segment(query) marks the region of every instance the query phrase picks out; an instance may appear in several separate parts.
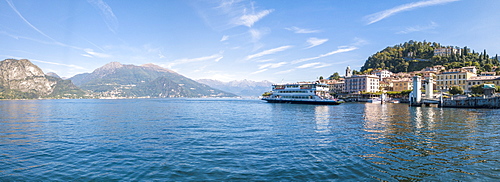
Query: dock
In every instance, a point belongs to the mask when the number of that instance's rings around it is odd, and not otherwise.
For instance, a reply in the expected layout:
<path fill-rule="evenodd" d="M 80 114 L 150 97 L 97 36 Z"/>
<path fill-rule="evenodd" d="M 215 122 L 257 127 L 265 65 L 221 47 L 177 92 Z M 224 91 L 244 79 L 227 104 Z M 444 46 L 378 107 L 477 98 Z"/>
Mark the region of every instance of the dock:
<path fill-rule="evenodd" d="M 441 93 L 439 100 L 433 97 L 432 81 L 432 77 L 427 78 L 425 94 L 426 98 L 422 98 L 421 87 L 421 77 L 416 75 L 413 79 L 413 90 L 410 94 L 410 99 L 409 107 L 419 107 L 423 105 L 427 106 L 436 105 L 439 107 L 464 108 L 500 108 L 500 95 L 495 94 L 495 87 L 491 84 L 485 85 L 484 90 L 484 96 L 480 97 L 472 97 L 464 96 L 447 98 L 443 98 Z"/>

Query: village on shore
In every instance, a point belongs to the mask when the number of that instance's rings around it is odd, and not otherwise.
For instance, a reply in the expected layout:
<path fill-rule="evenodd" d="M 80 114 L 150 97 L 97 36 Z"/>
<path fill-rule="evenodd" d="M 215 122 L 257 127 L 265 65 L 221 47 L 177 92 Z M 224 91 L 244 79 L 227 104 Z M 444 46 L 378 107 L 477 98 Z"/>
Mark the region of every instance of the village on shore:
<path fill-rule="evenodd" d="M 399 102 L 409 102 L 412 95 L 410 94 L 414 87 L 414 79 L 417 77 L 422 78 L 419 88 L 425 89 L 429 88 L 433 91 L 424 98 L 435 101 L 440 99 L 459 100 L 470 100 L 470 98 L 484 97 L 486 96 L 491 97 L 498 96 L 495 92 L 500 84 L 500 76 L 497 76 L 496 72 L 484 72 L 478 73 L 478 69 L 474 66 L 470 66 L 458 68 L 448 69 L 441 65 L 435 65 L 437 66 L 427 67 L 419 71 L 394 73 L 388 70 L 383 69 L 373 70 L 367 74 L 355 75 L 348 65 L 345 71 L 345 76 L 341 77 L 322 79 L 322 77 L 316 82 L 327 84 L 331 94 L 347 101 L 368 101 L 385 93 L 389 99 Z M 445 55 L 450 54 L 450 50 L 444 51 L 436 49 L 435 54 Z M 488 107 L 497 107 L 498 103 Z M 456 103 L 456 107 L 461 106 Z M 494 70 L 499 69 L 495 66 Z"/>

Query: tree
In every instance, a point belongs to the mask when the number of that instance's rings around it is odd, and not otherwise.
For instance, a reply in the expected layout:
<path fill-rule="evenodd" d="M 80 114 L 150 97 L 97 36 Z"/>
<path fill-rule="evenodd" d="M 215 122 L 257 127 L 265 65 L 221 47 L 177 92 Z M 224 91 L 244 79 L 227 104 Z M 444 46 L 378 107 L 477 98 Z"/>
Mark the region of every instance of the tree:
<path fill-rule="evenodd" d="M 450 92 L 450 94 L 454 95 L 458 94 L 462 94 L 464 93 L 463 89 L 459 86 L 452 86 L 449 92 Z"/>
<path fill-rule="evenodd" d="M 339 73 L 337 72 L 333 73 L 328 79 L 333 80 L 338 80 L 340 77 Z"/>
<path fill-rule="evenodd" d="M 361 75 L 362 73 L 363 72 L 359 72 L 356 70 L 352 70 L 352 75 Z"/>
<path fill-rule="evenodd" d="M 319 80 L 323 80 L 324 79 L 322 75 L 321 77 L 320 75 Z"/>
<path fill-rule="evenodd" d="M 494 66 L 493 64 L 485 64 L 483 67 L 485 71 L 489 72 L 492 71 L 492 70 Z"/>
<path fill-rule="evenodd" d="M 484 93 L 484 89 L 483 88 L 484 84 L 479 84 L 481 85 L 475 85 L 471 87 L 471 92 L 474 94 L 482 94 Z"/>

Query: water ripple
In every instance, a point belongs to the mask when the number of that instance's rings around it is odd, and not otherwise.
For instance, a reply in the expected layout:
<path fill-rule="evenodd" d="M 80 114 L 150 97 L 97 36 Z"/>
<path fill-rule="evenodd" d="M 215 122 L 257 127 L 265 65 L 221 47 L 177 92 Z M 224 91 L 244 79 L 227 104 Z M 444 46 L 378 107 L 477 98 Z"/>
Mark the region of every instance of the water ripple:
<path fill-rule="evenodd" d="M 399 104 L 364 104 L 348 103 L 336 106 L 295 105 L 291 104 L 270 104 L 255 100 L 169 99 L 141 99 L 137 100 L 51 100 L 29 101 L 0 101 L 0 181 L 150 181 L 154 180 L 183 181 L 347 181 L 434 181 L 451 180 L 468 181 L 479 180 L 492 181 L 499 180 L 500 133 L 498 119 L 500 112 L 496 110 L 468 109 L 412 108 Z"/>

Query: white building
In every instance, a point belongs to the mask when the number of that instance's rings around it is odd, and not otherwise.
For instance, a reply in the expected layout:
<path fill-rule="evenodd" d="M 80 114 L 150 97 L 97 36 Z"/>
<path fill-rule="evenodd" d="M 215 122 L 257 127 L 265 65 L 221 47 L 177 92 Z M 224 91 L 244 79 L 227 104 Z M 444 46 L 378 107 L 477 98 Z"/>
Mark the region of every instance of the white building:
<path fill-rule="evenodd" d="M 455 54 L 461 55 L 461 49 L 459 48 L 448 47 L 446 48 L 440 48 L 434 49 L 434 56 L 450 56 L 452 53 Z"/>
<path fill-rule="evenodd" d="M 386 70 L 375 70 L 377 71 L 373 71 L 372 74 L 374 74 L 378 76 L 379 76 L 379 81 L 381 81 L 385 78 L 391 77 L 394 74 L 390 71 Z"/>
<path fill-rule="evenodd" d="M 370 92 L 376 92 L 380 91 L 379 88 L 379 77 L 374 75 L 354 75 L 350 77 L 345 77 L 345 92 L 349 93 Z"/>

